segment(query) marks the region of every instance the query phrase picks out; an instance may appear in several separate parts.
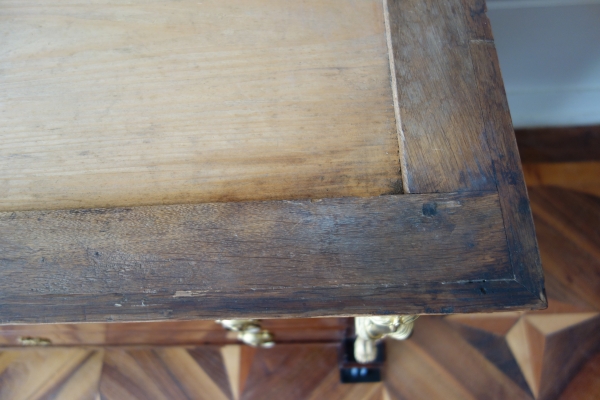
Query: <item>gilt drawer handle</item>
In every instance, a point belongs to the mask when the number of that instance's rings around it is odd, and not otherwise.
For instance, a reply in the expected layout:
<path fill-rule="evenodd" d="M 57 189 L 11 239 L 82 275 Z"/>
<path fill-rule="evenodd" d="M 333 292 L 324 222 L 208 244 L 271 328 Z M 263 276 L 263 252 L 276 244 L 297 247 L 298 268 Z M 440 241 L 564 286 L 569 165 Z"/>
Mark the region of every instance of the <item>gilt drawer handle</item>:
<path fill-rule="evenodd" d="M 398 340 L 405 340 L 411 335 L 414 325 L 414 321 L 419 317 L 414 315 L 406 315 L 404 316 L 382 316 L 360 317 L 355 317 L 355 329 L 357 337 L 354 344 L 354 356 L 357 361 L 361 363 L 369 363 L 374 361 L 377 357 L 377 351 L 376 342 L 386 337 Z"/>
<path fill-rule="evenodd" d="M 236 332 L 239 340 L 248 345 L 255 347 L 269 348 L 274 346 L 273 335 L 267 330 L 263 330 L 258 320 L 248 319 L 235 319 L 233 320 L 217 320 L 216 322 L 221 324 L 225 329 Z"/>
<path fill-rule="evenodd" d="M 52 344 L 51 340 L 46 338 L 40 337 L 35 337 L 23 336 L 25 337 L 20 337 L 17 339 L 18 343 L 22 345 L 23 346 L 47 346 Z"/>

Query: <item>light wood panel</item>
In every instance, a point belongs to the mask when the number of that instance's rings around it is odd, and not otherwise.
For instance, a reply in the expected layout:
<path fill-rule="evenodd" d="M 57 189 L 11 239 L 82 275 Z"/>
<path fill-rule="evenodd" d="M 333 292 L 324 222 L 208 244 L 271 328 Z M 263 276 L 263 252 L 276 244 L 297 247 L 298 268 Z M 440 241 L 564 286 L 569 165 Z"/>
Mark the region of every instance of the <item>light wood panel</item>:
<path fill-rule="evenodd" d="M 57 209 L 225 201 L 311 198 L 378 195 L 401 190 L 396 133 L 382 0 L 306 0 L 290 2 L 282 0 L 214 1 L 130 1 L 126 3 L 107 0 L 25 1 L 3 1 L 0 10 L 0 72 L 0 210 Z"/>

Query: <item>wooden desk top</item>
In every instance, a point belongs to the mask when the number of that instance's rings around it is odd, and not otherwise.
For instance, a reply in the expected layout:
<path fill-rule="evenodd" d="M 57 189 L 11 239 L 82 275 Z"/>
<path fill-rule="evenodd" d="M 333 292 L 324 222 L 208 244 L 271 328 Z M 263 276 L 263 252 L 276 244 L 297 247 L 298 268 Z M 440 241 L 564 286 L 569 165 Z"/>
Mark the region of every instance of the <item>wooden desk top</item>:
<path fill-rule="evenodd" d="M 305 1 L 289 3 L 278 0 L 251 0 L 240 3 L 230 1 L 82 2 L 4 2 L 0 16 L 5 50 L 1 60 L 3 101 L 0 169 L 1 211 L 132 206 L 146 205 L 382 195 L 401 187 L 397 137 L 382 0 L 359 1 L 352 5 L 339 1 Z"/>
<path fill-rule="evenodd" d="M 4 49 L 0 55 L 0 323 L 61 322 L 467 312 L 544 307 L 543 279 L 531 214 L 484 0 L 305 0 L 291 3 L 282 0 L 216 1 L 133 1 L 126 3 L 70 0 L 66 2 L 10 1 L 0 5 L 0 31 Z"/>

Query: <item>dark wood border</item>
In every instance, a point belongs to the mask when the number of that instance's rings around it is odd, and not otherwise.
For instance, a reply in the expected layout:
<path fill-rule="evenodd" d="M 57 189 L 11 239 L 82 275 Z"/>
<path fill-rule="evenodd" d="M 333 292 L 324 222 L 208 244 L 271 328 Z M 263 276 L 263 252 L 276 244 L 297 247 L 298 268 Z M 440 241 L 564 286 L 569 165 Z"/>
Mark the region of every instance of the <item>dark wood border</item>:
<path fill-rule="evenodd" d="M 406 143 L 404 147 L 408 191 L 412 193 L 484 190 L 492 186 L 498 192 L 505 225 L 506 236 L 516 281 L 538 299 L 542 308 L 546 303 L 543 284 L 543 275 L 530 207 L 491 29 L 484 0 L 389 0 L 389 13 L 402 131 Z M 442 115 L 425 121 L 425 116 L 434 110 Z"/>
<path fill-rule="evenodd" d="M 364 199 L 358 198 L 272 202 L 222 203 L 106 209 L 0 213 L 2 268 L 0 272 L 0 323 L 14 323 L 50 321 L 56 322 L 244 317 L 285 317 L 404 313 L 443 313 L 535 307 L 538 300 L 514 280 L 498 197 L 494 191 L 457 194 L 399 195 Z"/>
<path fill-rule="evenodd" d="M 546 305 L 541 267 L 532 218 L 495 49 L 483 0 L 388 0 L 387 9 L 399 103 L 401 154 L 406 195 L 314 201 L 231 203 L 85 210 L 0 213 L 0 323 L 115 321 L 206 318 L 289 317 L 403 313 L 442 313 L 542 308 Z"/>

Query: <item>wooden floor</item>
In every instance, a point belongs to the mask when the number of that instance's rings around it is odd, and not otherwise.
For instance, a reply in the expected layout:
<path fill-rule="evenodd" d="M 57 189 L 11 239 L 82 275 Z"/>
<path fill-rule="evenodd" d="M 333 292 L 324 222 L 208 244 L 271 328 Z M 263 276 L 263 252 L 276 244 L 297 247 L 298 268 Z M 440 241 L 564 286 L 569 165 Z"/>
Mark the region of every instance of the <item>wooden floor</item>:
<path fill-rule="evenodd" d="M 553 186 L 544 185 L 543 180 L 532 180 L 529 191 L 545 273 L 549 308 L 539 312 L 460 315 L 441 317 L 422 317 L 417 321 L 414 334 L 407 342 L 387 342 L 387 361 L 383 382 L 372 384 L 339 384 L 338 346 L 334 344 L 286 344 L 259 350 L 236 345 L 192 347 L 108 348 L 7 349 L 0 352 L 0 399 L 341 399 L 600 399 L 600 214 L 600 197 L 593 195 L 593 190 L 575 191 L 571 183 L 553 175 Z M 530 164 L 525 167 L 534 170 L 546 166 Z M 585 162 L 598 169 L 598 160 Z M 595 186 L 599 180 L 597 176 L 589 181 Z M 560 169 L 560 163 L 552 163 L 551 168 Z"/>

